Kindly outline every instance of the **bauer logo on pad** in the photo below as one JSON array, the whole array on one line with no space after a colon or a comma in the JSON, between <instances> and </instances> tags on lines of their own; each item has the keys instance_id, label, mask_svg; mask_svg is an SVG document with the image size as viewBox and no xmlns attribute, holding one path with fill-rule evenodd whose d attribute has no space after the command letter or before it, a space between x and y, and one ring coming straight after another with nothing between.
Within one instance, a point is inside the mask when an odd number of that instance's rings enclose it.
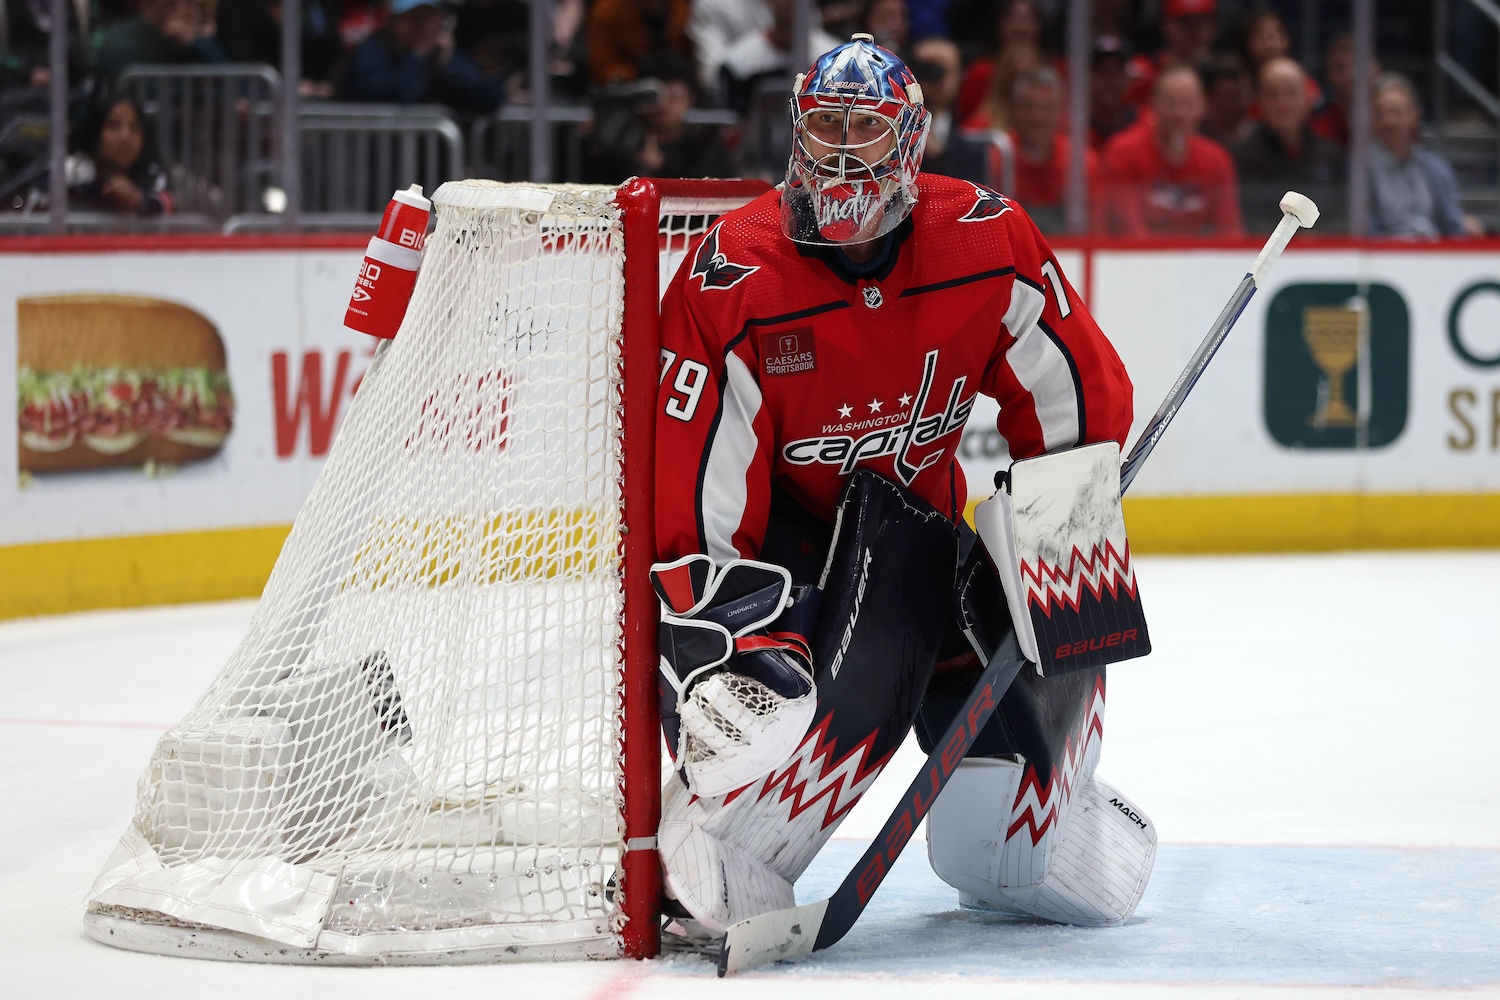
<instances>
[{"instance_id":1,"label":"bauer logo on pad","mask_svg":"<svg viewBox=\"0 0 1500 1000\"><path fill-rule=\"evenodd\" d=\"M1148 654L1150 643L1133 569L1120 502L1118 445L1108 442L1013 463L1008 486L975 508L975 524L997 566L1023 654L1046 676L1098 666Z\"/></svg>"}]
</instances>

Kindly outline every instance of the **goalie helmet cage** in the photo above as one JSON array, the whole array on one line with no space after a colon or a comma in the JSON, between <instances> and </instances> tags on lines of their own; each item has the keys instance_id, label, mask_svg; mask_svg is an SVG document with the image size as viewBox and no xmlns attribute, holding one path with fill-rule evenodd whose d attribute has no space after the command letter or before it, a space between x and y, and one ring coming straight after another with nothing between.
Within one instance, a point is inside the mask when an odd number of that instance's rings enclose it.
<instances>
[{"instance_id":1,"label":"goalie helmet cage","mask_svg":"<svg viewBox=\"0 0 1500 1000\"><path fill-rule=\"evenodd\" d=\"M631 181L617 188L453 182L435 192L436 225L401 334L378 347L328 459L294 525L239 648L187 716L160 739L139 782L135 817L91 889L85 923L94 939L135 950L234 960L331 964L435 964L524 958L651 957L659 948L660 867L655 845L662 777L657 699L657 601L647 574L653 559L654 406L660 374L659 293L693 242L719 215L767 190L761 181Z\"/></svg>"}]
</instances>

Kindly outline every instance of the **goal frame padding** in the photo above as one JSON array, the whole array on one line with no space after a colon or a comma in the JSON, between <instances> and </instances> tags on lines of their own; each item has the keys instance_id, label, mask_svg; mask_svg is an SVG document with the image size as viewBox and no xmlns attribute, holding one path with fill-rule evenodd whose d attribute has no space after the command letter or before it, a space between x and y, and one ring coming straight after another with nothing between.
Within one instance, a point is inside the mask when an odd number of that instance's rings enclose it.
<instances>
[{"instance_id":1,"label":"goal frame padding","mask_svg":"<svg viewBox=\"0 0 1500 1000\"><path fill-rule=\"evenodd\" d=\"M625 679L622 691L623 729L624 854L620 863L625 921L621 944L626 958L647 958L659 955L662 878L656 836L661 810L661 741L657 686L658 650L657 643L658 603L647 572L656 559L654 524L655 405L660 373L660 289L659 216L663 200L704 196L756 198L771 189L765 182L752 180L717 181L634 178L622 185L616 198L623 215L625 292L622 395L624 514L623 538Z\"/></svg>"}]
</instances>

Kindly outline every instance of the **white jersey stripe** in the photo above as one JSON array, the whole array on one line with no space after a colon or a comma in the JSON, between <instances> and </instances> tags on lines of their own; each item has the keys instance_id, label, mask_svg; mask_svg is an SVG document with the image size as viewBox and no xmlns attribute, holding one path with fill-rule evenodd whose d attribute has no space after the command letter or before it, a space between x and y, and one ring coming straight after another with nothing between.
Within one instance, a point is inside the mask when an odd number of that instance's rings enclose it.
<instances>
[{"instance_id":1,"label":"white jersey stripe","mask_svg":"<svg viewBox=\"0 0 1500 1000\"><path fill-rule=\"evenodd\" d=\"M1001 322L1017 340L1007 352L1006 360L1020 383L1032 396L1041 432L1044 449L1048 452L1078 445L1081 432L1075 383L1068 360L1056 343L1040 328L1039 321L1045 304L1044 293L1018 278L1013 284L1010 305Z\"/></svg>"},{"instance_id":2,"label":"white jersey stripe","mask_svg":"<svg viewBox=\"0 0 1500 1000\"><path fill-rule=\"evenodd\" d=\"M756 455L758 440L752 422L762 406L762 393L752 373L737 355L730 353L726 358L726 379L719 423L710 445L700 504L707 553L719 566L740 555L733 543L747 504L747 475Z\"/></svg>"}]
</instances>

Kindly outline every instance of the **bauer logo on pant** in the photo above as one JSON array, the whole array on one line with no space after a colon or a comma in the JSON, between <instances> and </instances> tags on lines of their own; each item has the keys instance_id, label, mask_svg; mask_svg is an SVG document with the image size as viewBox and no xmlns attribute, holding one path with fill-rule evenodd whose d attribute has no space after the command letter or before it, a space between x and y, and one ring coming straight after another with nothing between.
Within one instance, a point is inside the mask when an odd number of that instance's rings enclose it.
<instances>
[{"instance_id":1,"label":"bauer logo on pant","mask_svg":"<svg viewBox=\"0 0 1500 1000\"><path fill-rule=\"evenodd\" d=\"M1307 283L1288 286L1279 291L1267 308L1263 413L1270 437L1285 447L1327 449L1378 448L1393 443L1406 426L1410 388L1408 307L1399 292L1385 284Z\"/></svg>"}]
</instances>

